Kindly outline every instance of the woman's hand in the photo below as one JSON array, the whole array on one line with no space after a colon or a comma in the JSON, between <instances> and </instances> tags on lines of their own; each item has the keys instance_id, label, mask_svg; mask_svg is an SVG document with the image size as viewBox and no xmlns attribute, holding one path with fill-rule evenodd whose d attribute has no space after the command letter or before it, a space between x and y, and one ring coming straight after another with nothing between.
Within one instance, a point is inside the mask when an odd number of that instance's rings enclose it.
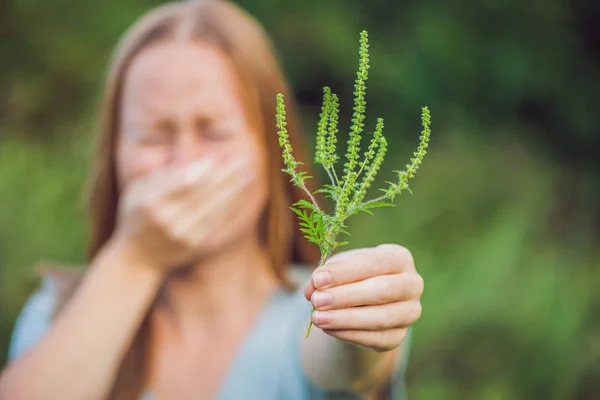
<instances>
[{"instance_id":1,"label":"woman's hand","mask_svg":"<svg viewBox=\"0 0 600 400\"><path fill-rule=\"evenodd\" d=\"M312 322L326 333L342 340L367 347L379 351L387 351L398 347L406 337L408 328L420 318L421 312L420 298L423 291L423 279L416 271L411 253L404 247L386 244L373 248L353 250L336 255L323 265L314 271L311 281L304 290L305 297L310 301L316 309L313 314Z\"/></svg>"},{"instance_id":2,"label":"woman's hand","mask_svg":"<svg viewBox=\"0 0 600 400\"><path fill-rule=\"evenodd\" d=\"M254 180L254 175L246 159L239 159L223 166L216 166L215 162L208 158L185 166L169 167L150 174L128 185L121 200L114 242L136 261L155 266L165 271L192 262L210 247L215 232L225 223L231 210L240 200L239 193Z\"/></svg>"}]
</instances>

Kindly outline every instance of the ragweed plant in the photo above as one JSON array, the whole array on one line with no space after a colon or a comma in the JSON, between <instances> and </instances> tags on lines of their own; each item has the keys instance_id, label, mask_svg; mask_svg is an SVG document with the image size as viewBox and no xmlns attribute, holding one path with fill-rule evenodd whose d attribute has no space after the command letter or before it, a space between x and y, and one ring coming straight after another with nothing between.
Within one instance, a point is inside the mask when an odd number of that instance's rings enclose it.
<instances>
[{"instance_id":1,"label":"ragweed plant","mask_svg":"<svg viewBox=\"0 0 600 400\"><path fill-rule=\"evenodd\" d=\"M360 212L365 212L372 215L371 209L379 207L392 206L395 198L405 190L412 193L407 182L414 177L427 152L430 134L430 113L428 107L423 107L421 116L422 126L419 146L404 170L395 170L397 181L387 182L388 188L378 190L384 194L376 198L365 201L365 197L382 165L387 149L387 142L383 134L384 123L382 118L378 118L375 129L361 161L359 156L361 137L363 131L366 107L366 84L369 69L368 36L367 31L362 31L360 37L359 62L354 94L354 104L345 162L339 179L335 167L339 160L336 150L338 127L339 99L328 87L324 87L323 103L317 128L315 163L322 165L330 179L330 183L312 193L306 186L306 180L312 178L304 172L299 172L298 167L303 164L294 158L286 127L284 96L280 92L277 96L276 118L280 145L283 150L283 158L287 168L281 170L291 176L291 182L305 191L311 201L301 200L294 204L291 210L298 215L300 222L300 229L308 240L318 245L321 253L319 267L324 264L336 248L346 245L348 241L337 241L340 233L350 235L344 222L350 217ZM323 193L336 204L332 215L325 213L319 206L313 196L317 193ZM306 337L310 334L313 308L307 330Z\"/></svg>"}]
</instances>

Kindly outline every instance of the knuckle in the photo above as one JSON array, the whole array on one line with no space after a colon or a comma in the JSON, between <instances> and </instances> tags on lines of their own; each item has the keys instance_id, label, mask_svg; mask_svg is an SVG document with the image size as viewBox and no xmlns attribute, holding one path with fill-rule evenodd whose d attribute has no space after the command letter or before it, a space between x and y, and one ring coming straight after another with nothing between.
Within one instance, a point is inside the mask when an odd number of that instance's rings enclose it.
<instances>
[{"instance_id":1,"label":"knuckle","mask_svg":"<svg viewBox=\"0 0 600 400\"><path fill-rule=\"evenodd\" d=\"M419 320L422 314L422 307L421 303L417 301L413 303L408 312L407 315L408 320L409 324L412 324L418 320Z\"/></svg>"},{"instance_id":2,"label":"knuckle","mask_svg":"<svg viewBox=\"0 0 600 400\"><path fill-rule=\"evenodd\" d=\"M394 324L393 320L394 320L391 310L388 308L383 308L380 312L377 320L375 324L375 328L378 330L383 330L391 328Z\"/></svg>"},{"instance_id":3,"label":"knuckle","mask_svg":"<svg viewBox=\"0 0 600 400\"><path fill-rule=\"evenodd\" d=\"M389 255L388 246L390 245L383 244L382 245L378 245L376 248L369 252L370 259L372 259L374 263L382 265L384 265L389 262Z\"/></svg>"},{"instance_id":4,"label":"knuckle","mask_svg":"<svg viewBox=\"0 0 600 400\"><path fill-rule=\"evenodd\" d=\"M392 243L384 243L379 245L378 244L377 248L383 250L381 251L391 252L398 251L398 248L401 247L400 245Z\"/></svg>"},{"instance_id":5,"label":"knuckle","mask_svg":"<svg viewBox=\"0 0 600 400\"><path fill-rule=\"evenodd\" d=\"M408 248L400 246L400 253L398 257L402 261L403 265L407 266L412 269L414 269L414 258L412 254Z\"/></svg>"},{"instance_id":6,"label":"knuckle","mask_svg":"<svg viewBox=\"0 0 600 400\"><path fill-rule=\"evenodd\" d=\"M400 329L397 334L397 340L398 344L399 344L403 343L406 339L408 334L408 329Z\"/></svg>"},{"instance_id":7,"label":"knuckle","mask_svg":"<svg viewBox=\"0 0 600 400\"><path fill-rule=\"evenodd\" d=\"M370 347L377 350L382 351L386 350L388 348L387 337L387 333L384 331L378 331L380 332L375 332L370 341L369 346Z\"/></svg>"},{"instance_id":8,"label":"knuckle","mask_svg":"<svg viewBox=\"0 0 600 400\"><path fill-rule=\"evenodd\" d=\"M382 252L384 256L388 261L391 260L399 262L404 266L414 266L414 261L412 253L405 247L397 244L382 244L376 247Z\"/></svg>"},{"instance_id":9,"label":"knuckle","mask_svg":"<svg viewBox=\"0 0 600 400\"><path fill-rule=\"evenodd\" d=\"M394 286L388 276L381 276L383 278L378 291L378 298L380 302L385 303L393 300L395 296L395 290Z\"/></svg>"},{"instance_id":10,"label":"knuckle","mask_svg":"<svg viewBox=\"0 0 600 400\"><path fill-rule=\"evenodd\" d=\"M387 331L381 333L380 337L379 342L375 350L379 352L386 352L392 350L396 348L403 343L407 336L408 329L396 329Z\"/></svg>"},{"instance_id":11,"label":"knuckle","mask_svg":"<svg viewBox=\"0 0 600 400\"><path fill-rule=\"evenodd\" d=\"M190 240L187 236L180 225L175 223L170 223L166 222L160 224L160 227L167 239L169 241L174 244L180 245L184 245Z\"/></svg>"},{"instance_id":12,"label":"knuckle","mask_svg":"<svg viewBox=\"0 0 600 400\"><path fill-rule=\"evenodd\" d=\"M381 244L377 246L377 248L380 252L380 253L386 257L397 258L400 254L401 253L400 246L396 244Z\"/></svg>"},{"instance_id":13,"label":"knuckle","mask_svg":"<svg viewBox=\"0 0 600 400\"><path fill-rule=\"evenodd\" d=\"M382 244L378 246L378 247L387 254L387 255L395 258L402 257L405 250L406 249L402 246L397 244Z\"/></svg>"},{"instance_id":14,"label":"knuckle","mask_svg":"<svg viewBox=\"0 0 600 400\"><path fill-rule=\"evenodd\" d=\"M415 293L420 298L424 291L424 280L422 276L417 273L416 275L415 273L414 281L412 285Z\"/></svg>"},{"instance_id":15,"label":"knuckle","mask_svg":"<svg viewBox=\"0 0 600 400\"><path fill-rule=\"evenodd\" d=\"M147 199L142 200L137 208L139 213L142 218L148 222L153 225L160 225L160 219L156 212L154 205Z\"/></svg>"},{"instance_id":16,"label":"knuckle","mask_svg":"<svg viewBox=\"0 0 600 400\"><path fill-rule=\"evenodd\" d=\"M180 243L184 240L181 234L177 229L172 228L166 230L166 234L169 241L173 243Z\"/></svg>"}]
</instances>

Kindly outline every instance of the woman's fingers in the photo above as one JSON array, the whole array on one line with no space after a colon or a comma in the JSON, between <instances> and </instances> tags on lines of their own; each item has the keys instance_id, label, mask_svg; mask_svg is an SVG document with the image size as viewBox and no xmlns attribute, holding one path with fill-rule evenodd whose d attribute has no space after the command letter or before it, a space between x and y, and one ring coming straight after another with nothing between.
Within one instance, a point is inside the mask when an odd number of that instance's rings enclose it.
<instances>
[{"instance_id":1,"label":"woman's fingers","mask_svg":"<svg viewBox=\"0 0 600 400\"><path fill-rule=\"evenodd\" d=\"M161 186L161 190L156 190L169 200L175 199L179 200L199 191L208 192L219 190L219 186L223 185L223 181L244 173L248 168L248 159L241 158L223 165L219 165L211 159L205 159L190 164L186 167L168 170L161 176L158 179L157 185Z\"/></svg>"},{"instance_id":2,"label":"woman's fingers","mask_svg":"<svg viewBox=\"0 0 600 400\"><path fill-rule=\"evenodd\" d=\"M359 281L379 275L386 275L407 272L415 270L412 254L404 247L393 244L384 244L373 248L355 249L342 256L333 258L324 265L316 269L313 273L313 283L316 288L323 289Z\"/></svg>"},{"instance_id":3,"label":"woman's fingers","mask_svg":"<svg viewBox=\"0 0 600 400\"><path fill-rule=\"evenodd\" d=\"M167 166L154 171L136 180L129 185L136 188L136 190L142 194L146 201L156 203L163 201L171 195L187 190L208 175L214 167L214 159L207 157L201 160L191 163L185 166Z\"/></svg>"},{"instance_id":4,"label":"woman's fingers","mask_svg":"<svg viewBox=\"0 0 600 400\"><path fill-rule=\"evenodd\" d=\"M306 299L306 300L311 301L311 298L316 289L312 281L313 280L309 281L305 287L303 292Z\"/></svg>"},{"instance_id":5,"label":"woman's fingers","mask_svg":"<svg viewBox=\"0 0 600 400\"><path fill-rule=\"evenodd\" d=\"M216 167L212 161L193 163L186 168L178 170L176 174L172 173L163 175L162 197L160 201L163 209L161 215L167 221L175 222L182 218L186 220L189 215L204 211L208 201L224 187L230 184L245 171L247 160L239 159L231 163L227 164L222 168ZM177 227L177 231L181 232L185 231L186 227ZM169 184L168 180L174 181Z\"/></svg>"},{"instance_id":6,"label":"woman's fingers","mask_svg":"<svg viewBox=\"0 0 600 400\"><path fill-rule=\"evenodd\" d=\"M391 350L399 346L405 339L409 328L398 328L384 331L345 330L334 330L324 329L324 332L329 335L348 342L374 349L374 350L382 352Z\"/></svg>"},{"instance_id":7,"label":"woman's fingers","mask_svg":"<svg viewBox=\"0 0 600 400\"><path fill-rule=\"evenodd\" d=\"M125 234L138 246L154 253L152 257L160 264L166 266L184 263L201 253L219 241L219 225L234 219L243 204L242 191L253 181L254 177L248 158L242 158L218 164L208 158L184 167L173 166L165 168L137 181L124 200L120 218L128 220Z\"/></svg>"},{"instance_id":8,"label":"woman's fingers","mask_svg":"<svg viewBox=\"0 0 600 400\"><path fill-rule=\"evenodd\" d=\"M324 290L316 290L312 293L311 302L315 308L321 310L340 309L358 306L373 305L380 305L419 297L422 290L422 279L417 273L400 273L402 274L381 275L360 281L337 286Z\"/></svg>"},{"instance_id":9,"label":"woman's fingers","mask_svg":"<svg viewBox=\"0 0 600 400\"><path fill-rule=\"evenodd\" d=\"M204 193L194 193L186 200L187 206L179 211L181 235L188 235L195 241L201 240L206 234L214 233L215 225L224 222L225 216L234 207L234 203L243 199L239 195L254 181L254 174L247 171L241 172L232 168L231 172L227 171L219 178L222 180L215 180L215 189L210 191L208 196Z\"/></svg>"},{"instance_id":10,"label":"woman's fingers","mask_svg":"<svg viewBox=\"0 0 600 400\"><path fill-rule=\"evenodd\" d=\"M347 308L344 309L323 311L317 310L313 312L312 317L313 323L317 326L323 329L350 330L359 330L376 331L407 327L416 322L421 317L421 306L419 300L413 300L388 304L380 306L371 306Z\"/></svg>"}]
</instances>

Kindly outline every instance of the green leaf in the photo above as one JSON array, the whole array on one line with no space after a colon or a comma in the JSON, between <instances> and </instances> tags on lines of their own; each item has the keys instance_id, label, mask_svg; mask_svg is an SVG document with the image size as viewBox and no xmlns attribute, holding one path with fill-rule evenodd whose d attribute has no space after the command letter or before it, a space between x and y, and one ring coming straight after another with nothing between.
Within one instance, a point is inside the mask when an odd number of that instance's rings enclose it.
<instances>
[{"instance_id":1,"label":"green leaf","mask_svg":"<svg viewBox=\"0 0 600 400\"><path fill-rule=\"evenodd\" d=\"M382 202L384 201L380 201L378 202L368 203L366 204L362 207L360 208L368 208L366 209L381 207L395 207L396 205L392 203Z\"/></svg>"},{"instance_id":2,"label":"green leaf","mask_svg":"<svg viewBox=\"0 0 600 400\"><path fill-rule=\"evenodd\" d=\"M316 210L316 209L315 205L305 200L301 199L302 200L297 201L294 205L299 207L307 209Z\"/></svg>"},{"instance_id":3,"label":"green leaf","mask_svg":"<svg viewBox=\"0 0 600 400\"><path fill-rule=\"evenodd\" d=\"M317 212L316 212L312 214L312 218L314 223L315 224L317 229L318 229L322 228L323 224L323 220L321 215Z\"/></svg>"},{"instance_id":4,"label":"green leaf","mask_svg":"<svg viewBox=\"0 0 600 400\"><path fill-rule=\"evenodd\" d=\"M323 185L324 187L314 192L314 193L331 192L335 192L337 188L337 187L330 184L325 184L327 185Z\"/></svg>"},{"instance_id":5,"label":"green leaf","mask_svg":"<svg viewBox=\"0 0 600 400\"><path fill-rule=\"evenodd\" d=\"M296 175L297 179L302 181L305 180L312 178L312 176L308 176L306 172L298 172ZM299 165L303 163L298 162L297 164Z\"/></svg>"},{"instance_id":6,"label":"green leaf","mask_svg":"<svg viewBox=\"0 0 600 400\"><path fill-rule=\"evenodd\" d=\"M313 194L323 193L327 193L331 194L333 190L327 189L321 188L323 189L319 189L313 192Z\"/></svg>"},{"instance_id":7,"label":"green leaf","mask_svg":"<svg viewBox=\"0 0 600 400\"><path fill-rule=\"evenodd\" d=\"M310 242L314 242L312 243L320 244L320 242L318 240L308 236L303 236Z\"/></svg>"},{"instance_id":8,"label":"green leaf","mask_svg":"<svg viewBox=\"0 0 600 400\"><path fill-rule=\"evenodd\" d=\"M295 208L291 207L289 208L295 213L301 217L302 217L302 215L301 211Z\"/></svg>"},{"instance_id":9,"label":"green leaf","mask_svg":"<svg viewBox=\"0 0 600 400\"><path fill-rule=\"evenodd\" d=\"M335 191L334 191L330 189L319 189L315 191L314 190L313 194L325 193L327 195L324 197L334 199L336 194Z\"/></svg>"}]
</instances>

